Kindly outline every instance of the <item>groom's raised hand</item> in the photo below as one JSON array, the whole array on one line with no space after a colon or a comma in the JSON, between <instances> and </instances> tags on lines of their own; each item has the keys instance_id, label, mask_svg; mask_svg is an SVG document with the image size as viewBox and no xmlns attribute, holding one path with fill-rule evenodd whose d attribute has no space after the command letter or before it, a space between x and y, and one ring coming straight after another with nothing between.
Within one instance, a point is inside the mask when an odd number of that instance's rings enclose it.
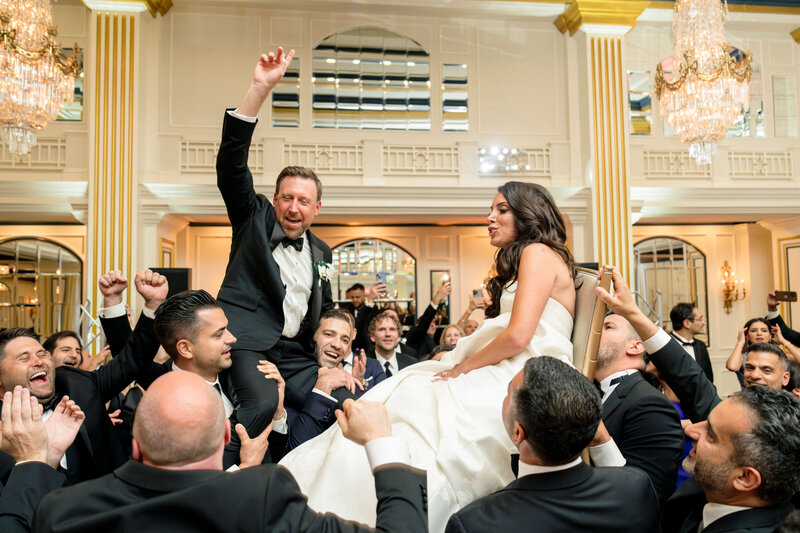
<instances>
[{"instance_id":1,"label":"groom's raised hand","mask_svg":"<svg viewBox=\"0 0 800 533\"><path fill-rule=\"evenodd\" d=\"M293 48L288 54L284 54L283 48L279 47L276 54L272 52L261 55L255 68L250 86L236 111L243 116L256 117L271 90L280 82L293 58L295 53Z\"/></svg>"}]
</instances>

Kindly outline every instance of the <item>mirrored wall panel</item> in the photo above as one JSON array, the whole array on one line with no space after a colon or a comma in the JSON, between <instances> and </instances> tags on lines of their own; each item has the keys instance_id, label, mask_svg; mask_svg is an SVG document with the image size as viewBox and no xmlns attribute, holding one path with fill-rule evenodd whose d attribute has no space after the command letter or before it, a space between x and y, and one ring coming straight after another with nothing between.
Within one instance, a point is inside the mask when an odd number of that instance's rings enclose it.
<instances>
[{"instance_id":1,"label":"mirrored wall panel","mask_svg":"<svg viewBox=\"0 0 800 533\"><path fill-rule=\"evenodd\" d=\"M628 88L629 102L630 134L635 135L650 135L652 131L651 84L653 80L649 71L628 71Z\"/></svg>"},{"instance_id":2,"label":"mirrored wall panel","mask_svg":"<svg viewBox=\"0 0 800 533\"><path fill-rule=\"evenodd\" d=\"M300 104L299 100L300 90L299 74L300 62L299 57L294 57L283 78L272 91L272 126L277 127L299 127L300 117Z\"/></svg>"},{"instance_id":3,"label":"mirrored wall panel","mask_svg":"<svg viewBox=\"0 0 800 533\"><path fill-rule=\"evenodd\" d=\"M80 319L80 307L82 295L82 262L76 255L66 248L47 240L32 238L21 238L0 242L0 328L23 327L32 327L38 335L45 336L64 329L77 330Z\"/></svg>"},{"instance_id":4,"label":"mirrored wall panel","mask_svg":"<svg viewBox=\"0 0 800 533\"><path fill-rule=\"evenodd\" d=\"M468 106L468 81L466 64L442 64L442 71L443 126L443 131L469 131Z\"/></svg>"},{"instance_id":5,"label":"mirrored wall panel","mask_svg":"<svg viewBox=\"0 0 800 533\"><path fill-rule=\"evenodd\" d=\"M673 306L681 302L694 302L700 311L708 318L706 258L702 252L689 243L680 239L668 237L656 237L641 241L634 246L636 285L635 297L640 308L654 321L668 331L672 330L669 313ZM703 335L697 336L708 344L710 334L707 328Z\"/></svg>"},{"instance_id":6,"label":"mirrored wall panel","mask_svg":"<svg viewBox=\"0 0 800 533\"><path fill-rule=\"evenodd\" d=\"M400 130L430 130L430 55L415 41L405 36L377 27L359 27L328 36L314 48L312 63L312 127L327 128Z\"/></svg>"},{"instance_id":7,"label":"mirrored wall panel","mask_svg":"<svg viewBox=\"0 0 800 533\"><path fill-rule=\"evenodd\" d=\"M776 137L793 137L797 136L797 109L796 94L795 75L791 74L774 74L772 78L773 106L774 122L774 133Z\"/></svg>"},{"instance_id":8,"label":"mirrored wall panel","mask_svg":"<svg viewBox=\"0 0 800 533\"><path fill-rule=\"evenodd\" d=\"M57 121L70 121L77 122L83 120L84 90L84 81L85 77L84 70L84 50L79 48L77 58L80 69L78 76L75 77L74 98L71 104L60 109L57 116ZM69 58L75 55L73 48L62 48L62 52L65 57Z\"/></svg>"},{"instance_id":9,"label":"mirrored wall panel","mask_svg":"<svg viewBox=\"0 0 800 533\"><path fill-rule=\"evenodd\" d=\"M405 250L391 242L375 239L360 239L341 244L333 249L333 275L331 281L332 294L335 301L343 302L347 301L345 292L357 282L368 288L376 282L378 275L385 276L387 288L387 298L379 303L383 306L396 307L402 314L409 313L413 316L415 312L416 294L416 259Z\"/></svg>"}]
</instances>

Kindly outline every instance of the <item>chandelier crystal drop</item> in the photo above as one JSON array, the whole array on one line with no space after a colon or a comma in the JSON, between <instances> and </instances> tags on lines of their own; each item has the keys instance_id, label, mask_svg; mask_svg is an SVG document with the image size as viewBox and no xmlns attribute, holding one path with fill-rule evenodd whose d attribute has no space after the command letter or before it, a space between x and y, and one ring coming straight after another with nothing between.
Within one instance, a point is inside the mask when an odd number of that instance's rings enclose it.
<instances>
[{"instance_id":1,"label":"chandelier crystal drop","mask_svg":"<svg viewBox=\"0 0 800 533\"><path fill-rule=\"evenodd\" d=\"M10 152L20 157L28 153L36 141L36 135L49 121L54 120L62 107L71 104L74 94L75 79L80 68L76 60L77 45L71 58L64 58L59 44L55 41L56 29L52 24L52 20L49 0L0 0L0 127L2 131L2 141L8 143Z\"/></svg>"},{"instance_id":2,"label":"chandelier crystal drop","mask_svg":"<svg viewBox=\"0 0 800 533\"><path fill-rule=\"evenodd\" d=\"M670 80L665 79L662 64L656 67L655 92L660 104L661 115L665 117L668 124L684 144L688 144L690 155L700 164L708 164L716 150L716 142L725 136L728 129L749 105L749 83L752 72L750 51L743 55L733 53L734 49L724 39L724 20L727 14L727 1L724 5L720 0L676 0L672 28L675 40L672 75Z\"/></svg>"}]
</instances>

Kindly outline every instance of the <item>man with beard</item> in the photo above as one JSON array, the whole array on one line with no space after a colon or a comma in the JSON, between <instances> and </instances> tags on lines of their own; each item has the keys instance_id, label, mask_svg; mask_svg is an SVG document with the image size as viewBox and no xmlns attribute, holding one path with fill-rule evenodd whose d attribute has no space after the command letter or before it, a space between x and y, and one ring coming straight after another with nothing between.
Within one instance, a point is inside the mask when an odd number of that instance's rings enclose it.
<instances>
[{"instance_id":1,"label":"man with beard","mask_svg":"<svg viewBox=\"0 0 800 533\"><path fill-rule=\"evenodd\" d=\"M65 366L69 366L75 368L79 368L83 361L80 337L74 331L64 330L53 334L44 341L43 346L45 350L51 354L54 363L54 367Z\"/></svg>"},{"instance_id":2,"label":"man with beard","mask_svg":"<svg viewBox=\"0 0 800 533\"><path fill-rule=\"evenodd\" d=\"M643 377L645 363L643 358L645 350L641 340L626 319L619 315L605 316L601 338L595 375L602 397L602 420L629 466L636 466L648 474L661 502L665 501L674 491L677 480L677 474L684 447L683 433L678 413L670 402Z\"/></svg>"},{"instance_id":3,"label":"man with beard","mask_svg":"<svg viewBox=\"0 0 800 533\"><path fill-rule=\"evenodd\" d=\"M679 398L682 407L694 424L686 428L686 433L694 442L694 448L684 462L684 469L695 477L686 481L664 505L662 531L686 533L704 532L747 531L772 532L794 508L789 501L797 489L800 481L800 402L790 394L775 387L758 375L759 369L754 367L748 380L749 386L723 401L717 394L716 389L703 372L674 339L654 324L639 310L623 278L615 268L613 276L614 294L598 288L598 295L613 311L625 317L642 339L650 359L662 377Z\"/></svg>"}]
</instances>

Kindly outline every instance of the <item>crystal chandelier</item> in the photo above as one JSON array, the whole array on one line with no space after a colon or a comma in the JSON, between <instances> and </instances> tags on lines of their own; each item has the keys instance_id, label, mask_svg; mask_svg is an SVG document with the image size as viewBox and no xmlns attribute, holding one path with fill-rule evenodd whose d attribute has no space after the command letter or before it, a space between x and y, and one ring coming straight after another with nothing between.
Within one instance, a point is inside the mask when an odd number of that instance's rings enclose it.
<instances>
[{"instance_id":1,"label":"crystal chandelier","mask_svg":"<svg viewBox=\"0 0 800 533\"><path fill-rule=\"evenodd\" d=\"M50 0L0 0L0 125L3 141L8 143L10 152L18 156L27 154L36 141L36 135L49 121L54 120L62 107L71 103L74 95L74 83L80 67L75 60L77 56L77 44L72 58L64 58L59 44L55 41L56 29L52 24Z\"/></svg>"},{"instance_id":2,"label":"crystal chandelier","mask_svg":"<svg viewBox=\"0 0 800 533\"><path fill-rule=\"evenodd\" d=\"M727 2L723 5L720 0L676 0L672 28L675 38L674 63L671 80L666 80L661 63L656 67L655 92L660 104L661 113L671 128L689 148L690 155L700 164L710 164L712 155L716 150L716 142L725 136L727 130L749 104L749 82L752 71L750 51L738 58L731 53L733 49L724 39L724 20L727 14Z\"/></svg>"}]
</instances>

